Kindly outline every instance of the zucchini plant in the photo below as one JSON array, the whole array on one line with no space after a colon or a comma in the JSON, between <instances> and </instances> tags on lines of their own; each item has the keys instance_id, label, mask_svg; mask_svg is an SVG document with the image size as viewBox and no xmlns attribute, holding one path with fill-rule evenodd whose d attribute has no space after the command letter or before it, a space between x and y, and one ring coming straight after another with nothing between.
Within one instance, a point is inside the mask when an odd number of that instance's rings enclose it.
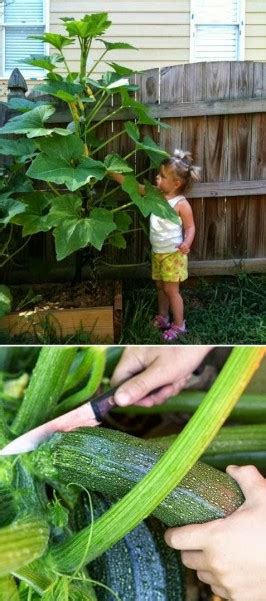
<instances>
[{"instance_id":1,"label":"zucchini plant","mask_svg":"<svg viewBox=\"0 0 266 601\"><path fill-rule=\"evenodd\" d=\"M79 272L82 265L82 249L92 246L100 251L105 243L120 248L126 248L126 235L132 229L129 207L137 207L143 216L147 217L151 212L174 221L178 219L175 213L165 202L160 192L146 180L145 200L139 193L138 184L135 173L135 155L140 152L146 157L146 167L142 174L158 165L169 154L149 136L142 133L145 125L167 127L150 115L148 107L136 98L137 88L134 71L107 58L108 54L125 49L136 50L128 43L107 41L105 35L111 24L106 12L85 15L82 19L62 18L65 34L47 33L34 37L51 46L53 52L48 56L32 56L24 62L47 71L46 79L34 88L41 96L34 100L27 98L11 98L7 106L19 113L0 128L0 153L9 156L10 160L1 180L0 202L1 206L0 225L3 229L2 266L14 255L14 224L22 227L23 246L35 233L53 231L57 260L60 261L72 253L79 251ZM121 203L117 194L117 187L110 187L111 179L108 174L114 171L125 175L123 186L126 201ZM79 70L73 73L64 54L75 45L79 48ZM58 102L61 110L69 115L69 123L65 126L56 126ZM120 116L124 118L119 130L107 132L106 122ZM102 51L99 59L93 61L92 43L96 40ZM122 155L117 152L117 144L120 138L131 150ZM99 79L95 75L95 70L100 62L105 70ZM6 138L10 134L17 134L15 139Z\"/></svg>"},{"instance_id":2,"label":"zucchini plant","mask_svg":"<svg viewBox=\"0 0 266 601\"><path fill-rule=\"evenodd\" d=\"M235 482L223 472L198 460L206 448L215 457L217 443L209 444L232 410L263 356L262 347L240 347L233 350L223 369L191 419L166 452L161 441L151 442L106 427L83 428L67 433L58 433L33 452L21 456L0 458L0 595L6 590L12 599L79 600L163 601L184 601L184 575L178 553L166 547L163 536L165 526L199 522L226 516L240 506L244 497ZM0 447L16 436L84 402L106 383L123 350L110 347L44 347L40 350L29 349L0 350L3 356L0 384ZM231 438L231 449L233 457L233 442Z\"/></svg>"}]
</instances>

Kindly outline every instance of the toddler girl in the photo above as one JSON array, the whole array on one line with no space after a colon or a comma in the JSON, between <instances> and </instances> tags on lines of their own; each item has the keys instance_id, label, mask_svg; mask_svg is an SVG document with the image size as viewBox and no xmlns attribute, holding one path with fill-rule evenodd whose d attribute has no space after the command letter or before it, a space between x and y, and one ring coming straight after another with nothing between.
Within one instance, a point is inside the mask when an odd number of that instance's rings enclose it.
<instances>
[{"instance_id":1,"label":"toddler girl","mask_svg":"<svg viewBox=\"0 0 266 601\"><path fill-rule=\"evenodd\" d=\"M195 235L195 226L191 207L184 195L190 188L193 182L200 180L200 168L193 165L193 160L190 152L175 149L173 156L162 161L157 179L157 187L163 194L165 199L180 217L180 223L178 224L151 214L150 221L150 240L152 247L152 278L156 283L158 298L159 313L154 320L155 327L164 330L163 339L167 341L175 340L181 334L187 333L184 316L183 300L179 290L179 283L187 279L187 257ZM171 310L173 321L169 321L169 309Z\"/></svg>"},{"instance_id":2,"label":"toddler girl","mask_svg":"<svg viewBox=\"0 0 266 601\"><path fill-rule=\"evenodd\" d=\"M163 331L163 339L170 342L187 332L184 317L183 300L179 290L179 283L188 278L187 267L187 258L195 233L195 226L191 207L184 195L190 188L193 182L200 180L200 168L193 165L193 160L190 152L175 149L173 156L162 161L156 180L157 187L162 193L165 199L178 215L181 223L177 224L170 220L159 217L154 214L150 215L150 240L152 248L152 279L156 281L159 311L152 324ZM125 176L117 173L109 173L117 182L122 183ZM145 187L139 184L140 194L145 195ZM173 317L173 322L169 318L169 308Z\"/></svg>"}]
</instances>

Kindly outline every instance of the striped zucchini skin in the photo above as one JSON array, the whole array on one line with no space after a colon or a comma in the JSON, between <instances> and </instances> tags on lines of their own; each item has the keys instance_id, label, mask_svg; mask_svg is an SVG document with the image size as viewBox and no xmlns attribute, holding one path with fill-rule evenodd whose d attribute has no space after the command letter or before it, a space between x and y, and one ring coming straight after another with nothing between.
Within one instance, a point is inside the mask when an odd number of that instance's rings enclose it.
<instances>
[{"instance_id":1,"label":"striped zucchini skin","mask_svg":"<svg viewBox=\"0 0 266 601\"><path fill-rule=\"evenodd\" d=\"M230 464L243 465L251 464L255 465L259 468L266 468L266 424L261 424L257 425L247 425L227 426L222 428L205 452L201 457L202 461L217 468L224 469ZM167 449L175 439L176 435L172 435L154 439L149 439L149 444L156 447L160 446L164 449Z\"/></svg>"},{"instance_id":2,"label":"striped zucchini skin","mask_svg":"<svg viewBox=\"0 0 266 601\"><path fill-rule=\"evenodd\" d=\"M14 491L11 487L0 484L0 528L4 527L11 523L14 519L16 515L17 511L17 507L14 496ZM1 596L0 599L1 601Z\"/></svg>"},{"instance_id":3,"label":"striped zucchini skin","mask_svg":"<svg viewBox=\"0 0 266 601\"><path fill-rule=\"evenodd\" d=\"M25 516L18 519L8 526L0 529L0 576L3 576L20 568L43 554L47 546L49 535L49 529L47 523L43 518L36 516Z\"/></svg>"},{"instance_id":4,"label":"striped zucchini skin","mask_svg":"<svg viewBox=\"0 0 266 601\"><path fill-rule=\"evenodd\" d=\"M164 529L159 521L153 518L142 523L106 552L89 565L89 575L94 580L104 584L115 593L123 601L185 601L184 570L180 558L180 554L167 546L163 538ZM105 498L98 494L92 493L92 499L94 518L97 518L109 508L112 501ZM99 601L114 601L114 593L99 585L94 587ZM83 498L83 512L84 518L80 523L81 528L87 526L91 521L87 498Z\"/></svg>"},{"instance_id":5,"label":"striped zucchini skin","mask_svg":"<svg viewBox=\"0 0 266 601\"><path fill-rule=\"evenodd\" d=\"M31 454L31 460L32 468L39 477L46 479L58 480L66 483L74 483L81 484L90 490L95 490L118 499L124 495L147 474L163 454L162 448L156 448L147 442L124 433L102 428L86 428L66 433L58 434L50 441L41 446L39 450ZM227 475L205 464L198 462L181 482L154 511L153 515L169 526L182 525L190 523L198 523L224 517L238 508L243 503L243 495L234 480Z\"/></svg>"}]
</instances>

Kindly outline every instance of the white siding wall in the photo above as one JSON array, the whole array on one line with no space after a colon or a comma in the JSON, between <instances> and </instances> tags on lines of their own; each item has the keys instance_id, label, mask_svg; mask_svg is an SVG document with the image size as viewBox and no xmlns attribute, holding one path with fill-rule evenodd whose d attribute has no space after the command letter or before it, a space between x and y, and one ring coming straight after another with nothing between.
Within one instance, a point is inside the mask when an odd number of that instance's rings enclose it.
<instances>
[{"instance_id":1,"label":"white siding wall","mask_svg":"<svg viewBox=\"0 0 266 601\"><path fill-rule=\"evenodd\" d=\"M112 25L106 35L106 39L112 41L126 41L139 49L135 51L120 50L109 54L108 58L138 70L143 70L158 66L165 66L189 62L190 52L190 0L108 0L75 0L50 0L50 23L49 27L51 32L64 32L60 18L66 16L81 18L84 14L93 12L108 11ZM266 60L266 0L246 0L245 21L245 60ZM78 63L78 48L67 49L67 56L73 69L77 69ZM6 96L6 80L0 79L0 97ZM100 45L96 43L93 48L93 56L96 60L100 51ZM35 82L27 81L30 88ZM103 65L98 71L103 70Z\"/></svg>"},{"instance_id":2,"label":"white siding wall","mask_svg":"<svg viewBox=\"0 0 266 601\"><path fill-rule=\"evenodd\" d=\"M245 56L245 60L266 61L266 0L246 0L246 33Z\"/></svg>"},{"instance_id":3,"label":"white siding wall","mask_svg":"<svg viewBox=\"0 0 266 601\"><path fill-rule=\"evenodd\" d=\"M107 58L138 70L147 69L156 66L165 66L189 61L190 0L169 0L165 2L156 0L111 0L107 3L103 0L94 1L80 0L76 1L75 10L71 9L71 3L63 0L51 0L51 19L50 28L51 32L64 32L59 19L63 16L71 16L80 17L88 12L95 12L108 11L112 25L105 35L106 39L112 41L125 41L135 46L139 50L122 50L109 53ZM73 48L67 51L67 55L71 62L73 68L77 67L78 49ZM95 43L93 47L93 57L97 59L101 50L102 45ZM103 64L98 70L104 70Z\"/></svg>"}]
</instances>

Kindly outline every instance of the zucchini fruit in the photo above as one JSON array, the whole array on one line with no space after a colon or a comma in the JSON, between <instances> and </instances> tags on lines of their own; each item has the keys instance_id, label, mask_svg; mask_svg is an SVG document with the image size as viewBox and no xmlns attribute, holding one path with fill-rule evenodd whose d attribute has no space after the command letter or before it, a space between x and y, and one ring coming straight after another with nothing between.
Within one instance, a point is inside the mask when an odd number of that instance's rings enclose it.
<instances>
[{"instance_id":1,"label":"zucchini fruit","mask_svg":"<svg viewBox=\"0 0 266 601\"><path fill-rule=\"evenodd\" d=\"M230 464L241 465L245 465L252 464L259 468L266 469L266 424L260 424L258 425L248 425L226 426L221 429L201 458L202 461L217 468L224 469ZM172 443L177 435L171 435L158 438L151 439L147 442L151 445L156 447L160 446L166 450Z\"/></svg>"},{"instance_id":2,"label":"zucchini fruit","mask_svg":"<svg viewBox=\"0 0 266 601\"><path fill-rule=\"evenodd\" d=\"M94 585L97 598L101 601L114 601L117 597L123 601L185 601L184 569L181 562L180 554L167 546L163 537L164 529L158 520L154 518L143 522L107 551L89 565L89 577L99 584ZM109 507L112 501L94 492L91 496L92 501L94 518L99 518ZM91 524L90 508L86 496L82 501L83 519L79 519L81 528Z\"/></svg>"},{"instance_id":3,"label":"zucchini fruit","mask_svg":"<svg viewBox=\"0 0 266 601\"><path fill-rule=\"evenodd\" d=\"M164 451L160 446L156 447L148 442L118 431L99 428L83 428L66 433L56 434L49 442L45 443L29 456L31 468L38 477L47 480L80 484L89 489L104 493L117 499L124 495L149 472L162 455ZM244 499L239 487L231 477L203 463L197 462L182 481L159 505L152 514L169 526L173 526L203 522L227 516L239 507Z\"/></svg>"}]
</instances>

